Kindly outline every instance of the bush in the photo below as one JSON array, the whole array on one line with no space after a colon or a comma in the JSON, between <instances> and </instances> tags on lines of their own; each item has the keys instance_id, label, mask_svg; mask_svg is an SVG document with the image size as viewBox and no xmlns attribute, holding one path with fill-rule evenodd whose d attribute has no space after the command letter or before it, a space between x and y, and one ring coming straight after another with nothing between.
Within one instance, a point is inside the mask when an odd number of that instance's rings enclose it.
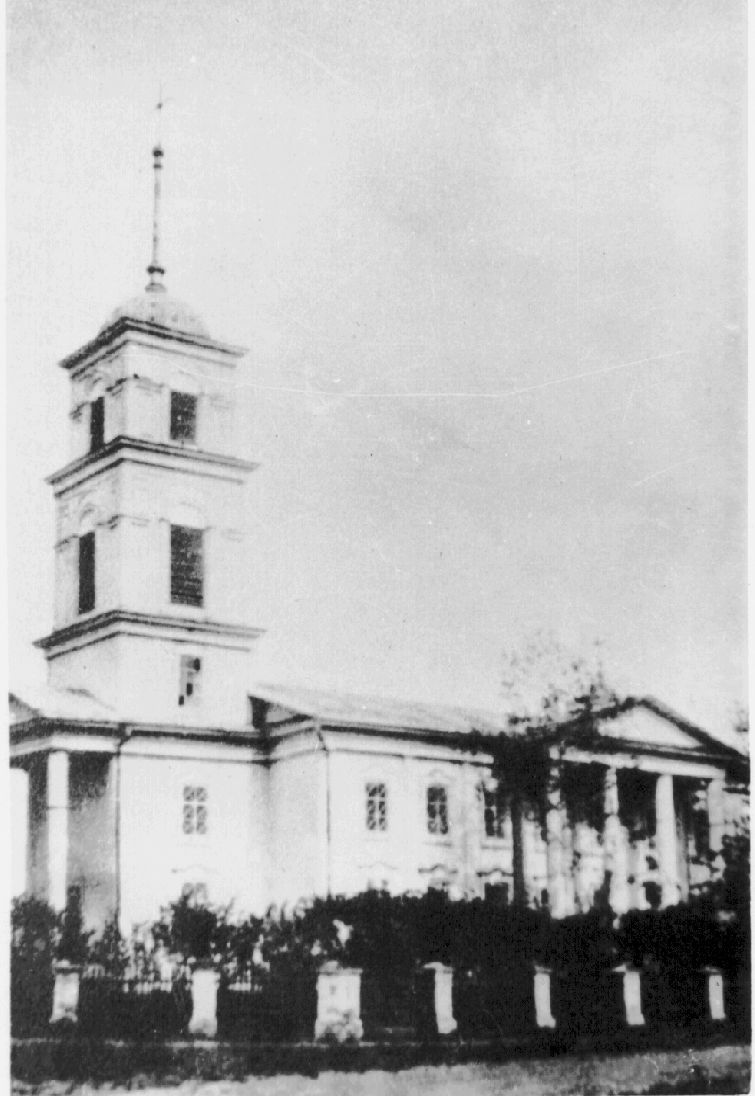
<instances>
[{"instance_id":1,"label":"bush","mask_svg":"<svg viewBox=\"0 0 755 1096\"><path fill-rule=\"evenodd\" d=\"M11 1033L19 1037L45 1034L48 1028L52 1007L54 980L54 964L58 934L58 915L44 902L28 895L13 900L11 915Z\"/></svg>"}]
</instances>

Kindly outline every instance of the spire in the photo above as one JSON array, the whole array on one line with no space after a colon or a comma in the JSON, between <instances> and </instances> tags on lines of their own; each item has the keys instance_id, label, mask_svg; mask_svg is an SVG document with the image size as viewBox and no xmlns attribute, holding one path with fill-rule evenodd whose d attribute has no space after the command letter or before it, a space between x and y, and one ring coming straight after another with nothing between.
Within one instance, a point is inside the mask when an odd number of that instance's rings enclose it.
<instances>
[{"instance_id":1,"label":"spire","mask_svg":"<svg viewBox=\"0 0 755 1096\"><path fill-rule=\"evenodd\" d=\"M158 132L157 141L153 149L154 196L153 213L153 226L152 255L150 264L147 269L150 279L146 288L147 292L165 292L165 287L162 281L165 271L159 259L160 231L161 178L163 151L160 139L160 126L161 114L164 104L161 87L159 99L156 108L158 112Z\"/></svg>"}]
</instances>

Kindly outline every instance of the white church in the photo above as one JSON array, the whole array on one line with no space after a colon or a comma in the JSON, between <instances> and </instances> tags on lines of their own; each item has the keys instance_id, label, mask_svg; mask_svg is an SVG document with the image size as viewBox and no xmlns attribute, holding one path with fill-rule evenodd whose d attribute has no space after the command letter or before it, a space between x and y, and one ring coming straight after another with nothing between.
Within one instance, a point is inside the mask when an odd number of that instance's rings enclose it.
<instances>
[{"instance_id":1,"label":"white church","mask_svg":"<svg viewBox=\"0 0 755 1096\"><path fill-rule=\"evenodd\" d=\"M125 932L183 894L242 912L261 912L270 905L382 886L395 894L441 887L454 896L489 895L549 908L555 917L585 910L602 894L617 912L682 901L720 870L722 841L736 809L726 787L741 755L650 698L631 699L592 714L588 735L571 721L539 730L512 723L505 713L470 711L285 687L251 687L254 645L262 630L246 617L234 577L248 549L245 531L246 488L256 466L238 456L233 379L244 350L212 338L197 314L167 294L159 254L160 149L155 148L155 233L147 291L116 309L94 337L59 363L70 377L70 460L49 478L56 505L54 625L39 642L48 662L48 685L36 695L11 695L10 758L26 786L26 889L60 909L73 899L93 929L115 916Z\"/></svg>"}]
</instances>

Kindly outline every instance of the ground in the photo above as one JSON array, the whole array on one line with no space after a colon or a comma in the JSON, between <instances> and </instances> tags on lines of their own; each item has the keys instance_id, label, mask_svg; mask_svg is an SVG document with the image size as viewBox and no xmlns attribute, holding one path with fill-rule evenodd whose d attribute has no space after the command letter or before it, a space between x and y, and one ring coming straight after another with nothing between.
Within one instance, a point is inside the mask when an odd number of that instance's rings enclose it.
<instances>
[{"instance_id":1,"label":"ground","mask_svg":"<svg viewBox=\"0 0 755 1096\"><path fill-rule=\"evenodd\" d=\"M152 1086L146 1078L134 1077L129 1088L73 1086L68 1082L48 1082L37 1087L16 1082L13 1091L21 1096L89 1096L95 1092L116 1096L139 1089L142 1096L345 1096L403 1096L435 1094L442 1096L498 1096L503 1093L514 1093L518 1096L615 1096L619 1094L674 1093L748 1093L751 1055L749 1046L734 1045L713 1048L639 1054L562 1056L555 1058L522 1060L496 1064L478 1063L450 1066L420 1067L398 1072L370 1071L363 1073L324 1072L317 1078L287 1075L232 1081L187 1081L169 1088Z\"/></svg>"}]
</instances>

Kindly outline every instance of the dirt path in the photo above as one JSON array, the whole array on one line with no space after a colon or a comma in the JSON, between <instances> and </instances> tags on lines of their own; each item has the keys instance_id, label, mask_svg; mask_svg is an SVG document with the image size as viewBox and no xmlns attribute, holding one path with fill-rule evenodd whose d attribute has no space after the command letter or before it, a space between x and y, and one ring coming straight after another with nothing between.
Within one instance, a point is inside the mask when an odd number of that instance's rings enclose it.
<instances>
[{"instance_id":1,"label":"dirt path","mask_svg":"<svg viewBox=\"0 0 755 1096\"><path fill-rule=\"evenodd\" d=\"M398 1072L371 1071L363 1073L324 1072L317 1078L288 1075L232 1081L187 1081L171 1087L155 1086L145 1077L134 1076L130 1088L86 1085L73 1087L67 1082L48 1082L38 1087L15 1083L13 1093L43 1096L91 1096L95 1093L119 1096L139 1091L141 1096L282 1096L424 1096L499 1096L503 1093L514 1093L518 1096L613 1096L645 1093L660 1086L662 1090L672 1085L677 1093L706 1092L749 1092L751 1052L748 1046L727 1046L683 1051L603 1056L594 1055L515 1061L499 1064L479 1063L438 1067L426 1066Z\"/></svg>"}]
</instances>

